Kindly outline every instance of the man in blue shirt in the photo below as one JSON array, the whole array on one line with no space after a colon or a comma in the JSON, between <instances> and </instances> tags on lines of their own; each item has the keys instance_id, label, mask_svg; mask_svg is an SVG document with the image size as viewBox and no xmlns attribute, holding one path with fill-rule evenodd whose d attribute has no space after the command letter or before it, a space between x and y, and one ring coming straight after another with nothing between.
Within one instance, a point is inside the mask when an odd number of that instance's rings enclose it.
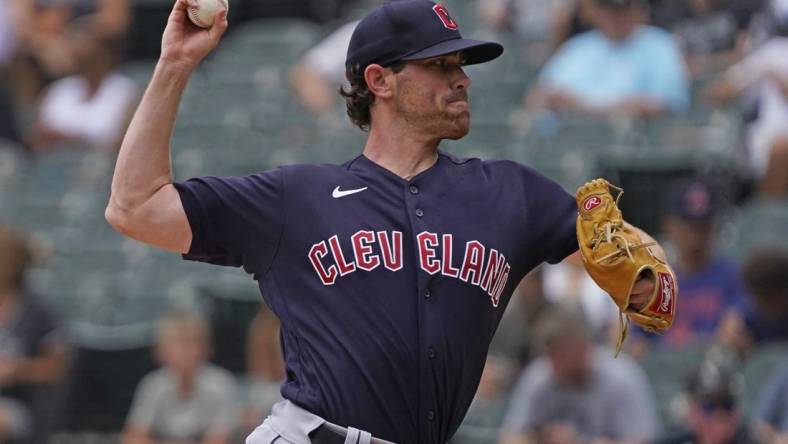
<instances>
[{"instance_id":1,"label":"man in blue shirt","mask_svg":"<svg viewBox=\"0 0 788 444\"><path fill-rule=\"evenodd\" d=\"M690 98L686 69L679 47L670 34L660 29L642 24L645 15L640 0L591 0L590 17L595 29L576 36L565 43L543 68L536 86L528 96L527 103L530 108L548 107L557 110L577 111L595 114L631 114L645 117L680 113L688 108Z\"/></svg>"}]
</instances>

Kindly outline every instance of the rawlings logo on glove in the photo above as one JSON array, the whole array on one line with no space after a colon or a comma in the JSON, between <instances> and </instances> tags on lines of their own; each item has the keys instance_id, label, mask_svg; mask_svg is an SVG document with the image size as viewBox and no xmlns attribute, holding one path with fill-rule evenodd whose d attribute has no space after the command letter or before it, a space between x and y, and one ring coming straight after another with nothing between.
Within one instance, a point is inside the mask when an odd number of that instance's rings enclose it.
<instances>
[{"instance_id":1,"label":"rawlings logo on glove","mask_svg":"<svg viewBox=\"0 0 788 444\"><path fill-rule=\"evenodd\" d=\"M649 331L661 331L670 327L674 318L678 288L674 274L667 262L664 253L654 240L643 231L625 222L617 203L623 193L621 189L612 186L605 179L596 179L579 188L575 197L579 211L576 225L577 237L585 268L594 281L609 294L619 308L621 328L616 354L620 351L628 331L628 322L624 322L624 316ZM630 296L636 282L642 278L654 280L654 290L647 304L639 310L630 305ZM619 192L615 199L610 192L611 186Z\"/></svg>"}]
</instances>

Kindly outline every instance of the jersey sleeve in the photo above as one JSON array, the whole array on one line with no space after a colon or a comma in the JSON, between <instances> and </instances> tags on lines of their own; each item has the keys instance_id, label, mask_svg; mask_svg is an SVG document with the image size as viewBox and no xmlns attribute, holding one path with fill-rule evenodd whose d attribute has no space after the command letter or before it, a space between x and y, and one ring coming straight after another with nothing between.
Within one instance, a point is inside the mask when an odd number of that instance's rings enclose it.
<instances>
[{"instance_id":1,"label":"jersey sleeve","mask_svg":"<svg viewBox=\"0 0 788 444\"><path fill-rule=\"evenodd\" d=\"M539 263L546 262L554 264L560 262L567 256L576 251L578 247L575 226L577 211L574 197L567 193L560 185L532 170L527 167L525 182L527 205L525 216L526 221L525 228L529 232L528 241L529 252L535 257L540 258Z\"/></svg>"},{"instance_id":2,"label":"jersey sleeve","mask_svg":"<svg viewBox=\"0 0 788 444\"><path fill-rule=\"evenodd\" d=\"M185 259L235 267L242 266L249 273L264 273L270 266L275 256L284 225L283 172L281 168L243 177L201 177L174 184L178 191L191 228L193 237L189 252L184 255Z\"/></svg>"}]
</instances>

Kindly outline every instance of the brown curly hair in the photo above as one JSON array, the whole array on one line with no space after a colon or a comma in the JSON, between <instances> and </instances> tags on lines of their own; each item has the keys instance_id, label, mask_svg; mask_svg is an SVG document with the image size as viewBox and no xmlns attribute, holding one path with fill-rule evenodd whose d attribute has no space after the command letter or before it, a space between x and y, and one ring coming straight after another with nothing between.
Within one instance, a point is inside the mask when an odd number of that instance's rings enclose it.
<instances>
[{"instance_id":1,"label":"brown curly hair","mask_svg":"<svg viewBox=\"0 0 788 444\"><path fill-rule=\"evenodd\" d=\"M352 123L359 127L362 131L369 131L371 120L370 108L374 102L375 97L369 90L364 77L365 67L358 65L346 67L346 77L350 85L349 89L345 90L344 86L339 88L339 93L346 101L347 113ZM405 61L400 61L387 66L394 72L399 73L405 66Z\"/></svg>"}]
</instances>

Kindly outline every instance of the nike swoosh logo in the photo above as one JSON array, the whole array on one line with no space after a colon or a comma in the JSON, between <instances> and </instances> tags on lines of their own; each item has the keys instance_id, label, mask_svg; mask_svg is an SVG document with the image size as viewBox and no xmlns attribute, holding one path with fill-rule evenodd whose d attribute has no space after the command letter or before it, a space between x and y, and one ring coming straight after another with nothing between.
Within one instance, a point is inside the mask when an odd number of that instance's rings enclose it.
<instances>
[{"instance_id":1,"label":"nike swoosh logo","mask_svg":"<svg viewBox=\"0 0 788 444\"><path fill-rule=\"evenodd\" d=\"M367 189L368 187L359 188L359 189L346 190L342 191L338 185L333 191L332 193L332 197L335 198L340 198L361 192Z\"/></svg>"}]
</instances>

